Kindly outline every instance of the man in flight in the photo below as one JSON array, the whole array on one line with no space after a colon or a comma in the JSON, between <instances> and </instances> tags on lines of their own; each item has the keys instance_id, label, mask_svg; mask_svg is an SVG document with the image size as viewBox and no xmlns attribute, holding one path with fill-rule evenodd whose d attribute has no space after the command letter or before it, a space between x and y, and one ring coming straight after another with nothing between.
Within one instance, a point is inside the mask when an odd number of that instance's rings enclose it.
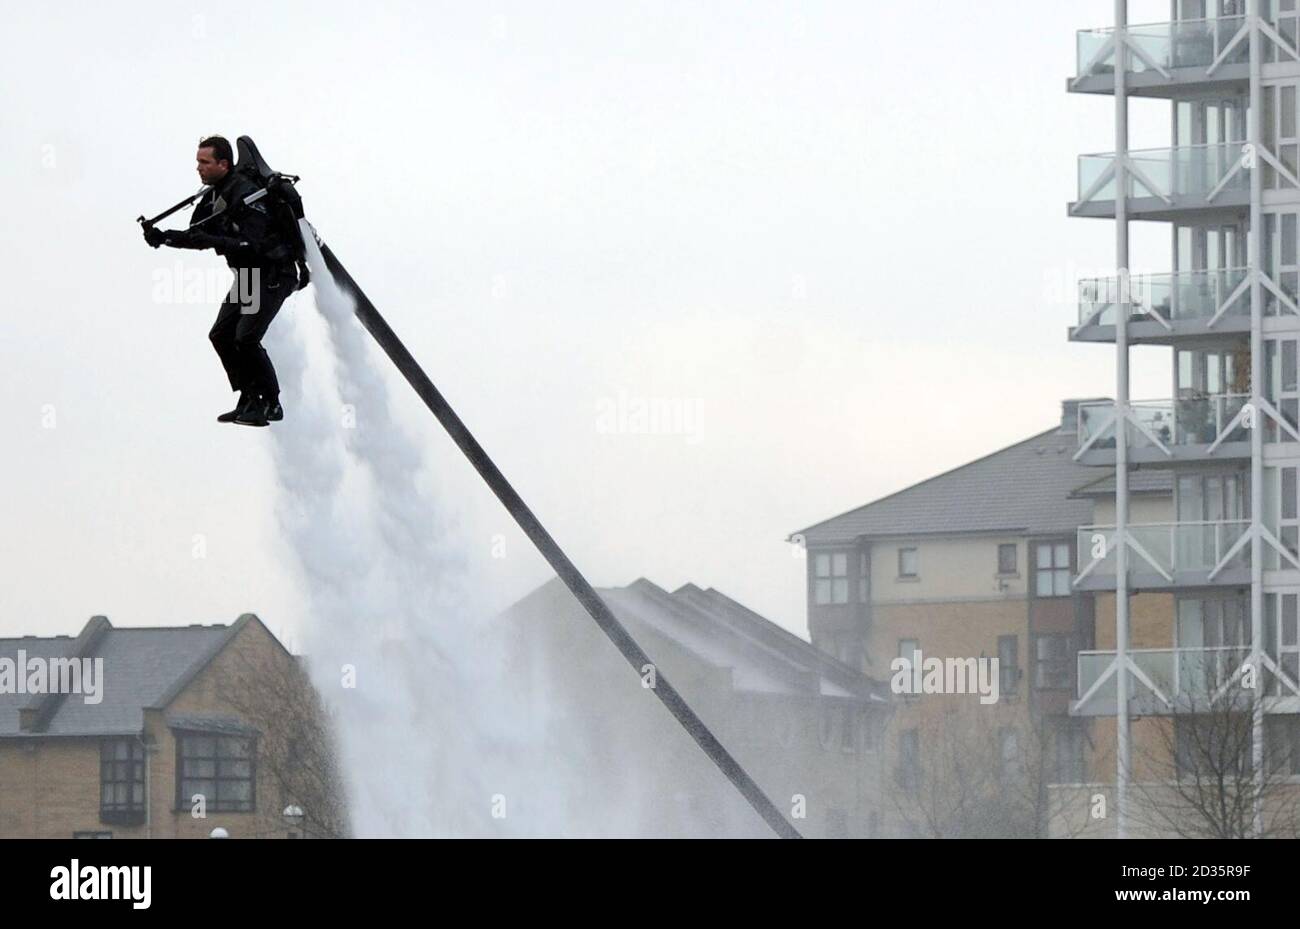
<instances>
[{"instance_id":1,"label":"man in flight","mask_svg":"<svg viewBox=\"0 0 1300 929\"><path fill-rule=\"evenodd\" d=\"M260 187L234 168L234 153L228 140L218 135L201 139L196 155L197 171L206 189L194 210L188 229L167 231L145 226L144 240L155 249L161 245L187 249L214 249L235 273L235 281L220 308L209 336L224 368L232 389L241 394L234 409L217 417L218 421L263 427L283 419L275 370L261 341L286 298L298 288L298 278L292 249L276 226L265 198L248 204L244 201Z\"/></svg>"}]
</instances>

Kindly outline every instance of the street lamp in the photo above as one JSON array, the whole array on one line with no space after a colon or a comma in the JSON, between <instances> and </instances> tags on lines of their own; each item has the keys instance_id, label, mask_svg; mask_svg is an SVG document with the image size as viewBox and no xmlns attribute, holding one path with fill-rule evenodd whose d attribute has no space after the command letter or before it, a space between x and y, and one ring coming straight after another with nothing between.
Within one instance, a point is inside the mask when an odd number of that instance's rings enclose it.
<instances>
[{"instance_id":1,"label":"street lamp","mask_svg":"<svg viewBox=\"0 0 1300 929\"><path fill-rule=\"evenodd\" d=\"M299 806L295 804L289 804L283 811L282 815L291 830L296 828L300 830L305 819L305 815L303 809ZM288 837L293 838L305 837L305 831L300 835L296 835L291 831Z\"/></svg>"}]
</instances>

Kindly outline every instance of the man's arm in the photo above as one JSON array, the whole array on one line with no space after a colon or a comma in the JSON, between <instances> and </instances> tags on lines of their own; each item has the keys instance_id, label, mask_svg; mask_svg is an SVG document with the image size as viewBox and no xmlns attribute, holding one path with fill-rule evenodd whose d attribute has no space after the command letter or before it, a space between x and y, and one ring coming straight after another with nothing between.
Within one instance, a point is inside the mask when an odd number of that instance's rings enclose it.
<instances>
[{"instance_id":1,"label":"man's arm","mask_svg":"<svg viewBox=\"0 0 1300 929\"><path fill-rule=\"evenodd\" d=\"M156 248L162 245L176 248L197 250L214 249L220 254L226 255L237 249L247 249L250 243L242 238L208 233L202 230L159 230L153 227L145 227L144 232L145 241L152 247Z\"/></svg>"}]
</instances>

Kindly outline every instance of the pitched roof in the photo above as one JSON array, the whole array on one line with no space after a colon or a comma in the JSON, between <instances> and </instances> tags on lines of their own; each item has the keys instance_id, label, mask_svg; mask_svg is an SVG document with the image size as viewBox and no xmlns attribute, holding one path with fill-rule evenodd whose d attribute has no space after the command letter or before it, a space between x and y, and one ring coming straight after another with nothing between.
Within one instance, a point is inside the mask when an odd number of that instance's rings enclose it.
<instances>
[{"instance_id":1,"label":"pitched roof","mask_svg":"<svg viewBox=\"0 0 1300 929\"><path fill-rule=\"evenodd\" d=\"M1091 520L1091 501L1070 496L1077 487L1097 478L1099 470L1076 463L1072 457L1078 445L1075 432L1054 428L880 499L795 532L809 545L851 542L863 537L873 538L982 533L1051 534L1073 531Z\"/></svg>"},{"instance_id":2,"label":"pitched roof","mask_svg":"<svg viewBox=\"0 0 1300 929\"><path fill-rule=\"evenodd\" d=\"M1173 482L1172 473L1167 470L1138 469L1130 472L1129 479L1129 494L1173 494ZM1108 471L1105 475L1073 490L1072 496L1079 498L1113 497L1116 492L1116 478L1113 471Z\"/></svg>"},{"instance_id":3,"label":"pitched roof","mask_svg":"<svg viewBox=\"0 0 1300 929\"><path fill-rule=\"evenodd\" d=\"M246 623L257 618L247 613L230 625L130 628L114 628L104 617L94 617L79 636L0 638L0 657L16 661L20 648L29 657L102 659L102 678L99 682L100 703L87 703L82 694L46 695L0 693L0 738L17 737L126 735L143 732L145 709L164 708L212 659ZM20 725L20 709L34 715L40 722L24 731Z\"/></svg>"},{"instance_id":4,"label":"pitched roof","mask_svg":"<svg viewBox=\"0 0 1300 929\"><path fill-rule=\"evenodd\" d=\"M835 696L883 703L883 685L817 649L805 641L717 591L688 584L671 593L642 577L623 588L598 588L596 592L635 637L643 629L650 629L709 667L730 671L732 687L739 692L812 696ZM558 577L552 579L508 609L506 613L526 610L555 596L581 610Z\"/></svg>"}]
</instances>

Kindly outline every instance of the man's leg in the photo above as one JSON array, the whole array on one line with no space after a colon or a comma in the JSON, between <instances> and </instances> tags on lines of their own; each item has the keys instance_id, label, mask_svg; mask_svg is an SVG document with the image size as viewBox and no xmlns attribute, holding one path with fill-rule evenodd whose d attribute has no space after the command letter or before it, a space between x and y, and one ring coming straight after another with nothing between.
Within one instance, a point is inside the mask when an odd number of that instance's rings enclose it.
<instances>
[{"instance_id":1,"label":"man's leg","mask_svg":"<svg viewBox=\"0 0 1300 929\"><path fill-rule=\"evenodd\" d=\"M210 331L209 338L218 355L233 390L243 389L239 355L236 346L236 328L241 318L238 297L231 293L226 298L220 308L213 326Z\"/></svg>"},{"instance_id":2,"label":"man's leg","mask_svg":"<svg viewBox=\"0 0 1300 929\"><path fill-rule=\"evenodd\" d=\"M278 404L279 386L273 365L261 341L284 302L293 290L293 282L274 272L265 272L258 288L257 313L241 314L235 327L234 340L242 381L247 389L260 395L265 401L263 413L273 410Z\"/></svg>"}]
</instances>

